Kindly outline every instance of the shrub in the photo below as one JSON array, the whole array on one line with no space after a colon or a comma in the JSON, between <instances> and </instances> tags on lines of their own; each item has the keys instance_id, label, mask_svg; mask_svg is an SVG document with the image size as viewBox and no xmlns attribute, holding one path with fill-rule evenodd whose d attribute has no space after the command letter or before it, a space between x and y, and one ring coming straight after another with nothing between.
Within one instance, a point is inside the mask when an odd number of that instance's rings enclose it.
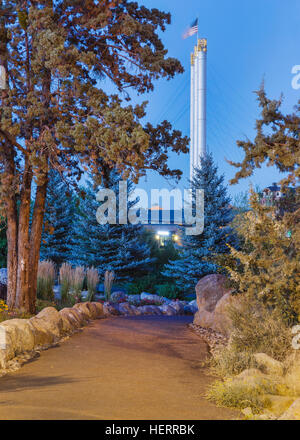
<instances>
[{"instance_id":1,"label":"shrub","mask_svg":"<svg viewBox=\"0 0 300 440\"><path fill-rule=\"evenodd\" d=\"M170 299L184 299L184 296L181 290L174 284L170 283L165 283L167 284L164 284L156 286L158 294L163 297Z\"/></svg>"},{"instance_id":2,"label":"shrub","mask_svg":"<svg viewBox=\"0 0 300 440\"><path fill-rule=\"evenodd\" d=\"M114 272L112 271L108 271L108 269L105 273L104 280L104 289L106 300L108 301L110 300L112 287L115 276Z\"/></svg>"},{"instance_id":3,"label":"shrub","mask_svg":"<svg viewBox=\"0 0 300 440\"><path fill-rule=\"evenodd\" d=\"M243 409L247 407L251 407L253 413L259 413L265 408L269 407L271 403L269 398L264 395L264 393L270 393L274 392L273 387L266 383L264 387L261 383L254 386L241 381L234 381L228 380L224 382L218 380L211 386L206 396L210 400L214 401L219 406L223 406Z\"/></svg>"},{"instance_id":4,"label":"shrub","mask_svg":"<svg viewBox=\"0 0 300 440\"><path fill-rule=\"evenodd\" d=\"M56 303L52 301L46 300L37 299L36 304L36 313L38 313L42 310L47 307L52 307L56 308L57 304Z\"/></svg>"},{"instance_id":5,"label":"shrub","mask_svg":"<svg viewBox=\"0 0 300 440\"><path fill-rule=\"evenodd\" d=\"M133 294L131 295L140 294L143 292L146 292L151 294L155 294L156 292L157 277L153 274L148 275L138 279L134 282L127 285L128 294Z\"/></svg>"},{"instance_id":6,"label":"shrub","mask_svg":"<svg viewBox=\"0 0 300 440\"><path fill-rule=\"evenodd\" d=\"M82 293L85 277L85 270L83 266L76 266L72 273L72 283L71 287L72 289L72 293L78 296L81 296L81 291Z\"/></svg>"},{"instance_id":7,"label":"shrub","mask_svg":"<svg viewBox=\"0 0 300 440\"><path fill-rule=\"evenodd\" d=\"M61 301L63 302L67 301L68 295L70 291L72 283L73 273L73 271L71 265L67 263L63 263L60 268L59 275L59 279L61 288L60 293L61 291Z\"/></svg>"},{"instance_id":8,"label":"shrub","mask_svg":"<svg viewBox=\"0 0 300 440\"><path fill-rule=\"evenodd\" d=\"M87 269L87 275L86 273L87 279L87 288L89 293L88 298L89 301L92 301L97 290L97 288L99 281L99 277L97 269L96 269L93 267Z\"/></svg>"},{"instance_id":9,"label":"shrub","mask_svg":"<svg viewBox=\"0 0 300 440\"><path fill-rule=\"evenodd\" d=\"M39 262L38 270L37 285L37 296L39 299L52 301L54 299L54 295L53 288L55 280L56 275L55 266L53 262L49 260L44 260L46 261Z\"/></svg>"},{"instance_id":10,"label":"shrub","mask_svg":"<svg viewBox=\"0 0 300 440\"><path fill-rule=\"evenodd\" d=\"M261 352L265 353L279 361L283 361L292 350L291 343L291 331L283 317L280 313L264 304L251 295L242 295L238 304L229 308L229 315L232 321L234 331L231 336L231 344L232 349L238 352L248 351L250 353Z\"/></svg>"},{"instance_id":11,"label":"shrub","mask_svg":"<svg viewBox=\"0 0 300 440\"><path fill-rule=\"evenodd\" d=\"M242 295L237 303L228 308L228 313L232 321L233 329L229 344L215 351L211 360L211 367L213 372L221 376L230 376L239 373L245 369L256 367L256 364L253 358L253 353L262 352L277 360L282 361L292 352L291 341L291 331L284 320L282 316L257 300L251 295Z\"/></svg>"}]
</instances>

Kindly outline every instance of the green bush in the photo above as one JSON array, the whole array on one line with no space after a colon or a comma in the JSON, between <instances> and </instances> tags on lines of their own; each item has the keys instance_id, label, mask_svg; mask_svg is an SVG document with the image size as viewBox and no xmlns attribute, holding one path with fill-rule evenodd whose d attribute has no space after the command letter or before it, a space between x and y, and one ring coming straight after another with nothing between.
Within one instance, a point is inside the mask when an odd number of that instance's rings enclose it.
<instances>
[{"instance_id":1,"label":"green bush","mask_svg":"<svg viewBox=\"0 0 300 440\"><path fill-rule=\"evenodd\" d=\"M174 284L168 283L167 283L160 285L156 286L157 293L161 296L170 299L184 299L184 296L179 288Z\"/></svg>"},{"instance_id":2,"label":"green bush","mask_svg":"<svg viewBox=\"0 0 300 440\"><path fill-rule=\"evenodd\" d=\"M156 292L157 277L153 274L150 274L146 276L136 280L136 281L131 283L126 286L128 293L133 295L136 294L141 294L142 292L146 292L151 294L155 294Z\"/></svg>"},{"instance_id":3,"label":"green bush","mask_svg":"<svg viewBox=\"0 0 300 440\"><path fill-rule=\"evenodd\" d=\"M222 406L243 409L249 407L252 409L253 413L259 413L265 408L269 407L271 403L269 398L264 395L264 393L272 393L274 388L267 385L263 386L260 384L253 386L241 381L231 381L229 380L225 382L216 381L210 388L206 396L209 400L214 401L218 406Z\"/></svg>"}]
</instances>

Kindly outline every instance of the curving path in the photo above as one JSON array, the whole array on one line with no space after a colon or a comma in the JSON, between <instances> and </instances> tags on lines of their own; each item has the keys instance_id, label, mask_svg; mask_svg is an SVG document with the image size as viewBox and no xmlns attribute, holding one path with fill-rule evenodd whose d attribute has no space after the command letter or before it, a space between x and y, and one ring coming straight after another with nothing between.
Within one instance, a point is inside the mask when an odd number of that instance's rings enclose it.
<instances>
[{"instance_id":1,"label":"curving path","mask_svg":"<svg viewBox=\"0 0 300 440\"><path fill-rule=\"evenodd\" d=\"M237 418L237 413L223 408L218 408L202 397L210 380L201 365L207 354L206 345L186 327L191 317L173 317L147 316L145 317L121 317L95 321L82 332L76 334L55 348L42 352L39 358L25 365L16 372L0 378L0 419L105 419L109 420L152 419L160 420L169 419L177 420L190 419L230 419Z\"/></svg>"}]
</instances>

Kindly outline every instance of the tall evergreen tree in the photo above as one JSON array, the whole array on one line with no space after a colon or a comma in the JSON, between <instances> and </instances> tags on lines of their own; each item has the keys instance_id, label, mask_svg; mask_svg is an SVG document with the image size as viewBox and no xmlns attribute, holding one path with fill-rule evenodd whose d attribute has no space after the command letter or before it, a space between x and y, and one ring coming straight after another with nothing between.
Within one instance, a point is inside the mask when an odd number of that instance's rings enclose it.
<instances>
[{"instance_id":1,"label":"tall evergreen tree","mask_svg":"<svg viewBox=\"0 0 300 440\"><path fill-rule=\"evenodd\" d=\"M69 182L76 185L85 171L97 174L99 181L105 177L106 169L117 168L122 175L136 181L149 167L167 176L181 177L181 170L171 170L166 164L169 151L187 152L188 139L163 120L157 127L141 121L146 115L146 101L136 105L129 104L131 92L140 94L153 90L155 80L161 78L170 79L184 70L179 61L168 56L159 34L170 22L170 14L146 7L128 0L0 0L0 64L6 71L6 85L1 94L0 133L0 200L7 218L8 258L8 305L34 313L36 296L37 274L49 171L53 165L64 173ZM30 223L30 204L35 187L32 218ZM118 92L111 94L112 89Z\"/></svg>"},{"instance_id":2,"label":"tall evergreen tree","mask_svg":"<svg viewBox=\"0 0 300 440\"><path fill-rule=\"evenodd\" d=\"M204 230L202 234L197 235L185 236L183 242L183 248L180 259L168 263L162 273L166 276L172 278L178 286L186 291L194 291L195 286L199 279L207 274L216 273L219 268L215 258L219 254L228 253L228 244L234 242L234 235L229 225L234 216L232 208L230 206L230 199L227 194L227 190L224 184L224 175L219 176L217 167L213 161L212 155L208 154L206 157L201 159L201 167L196 170L191 185L193 194L197 188L204 190Z\"/></svg>"},{"instance_id":3,"label":"tall evergreen tree","mask_svg":"<svg viewBox=\"0 0 300 440\"><path fill-rule=\"evenodd\" d=\"M90 182L87 187L85 197L80 200L75 219L75 244L72 262L96 267L102 276L106 270L114 270L117 281L129 281L138 276L145 275L152 260L150 257L150 248L143 240L143 227L141 224L133 225L129 223L124 225L118 224L118 217L116 225L105 224L101 225L97 222L96 213L99 204L96 200L96 192ZM115 174L111 181L110 189L114 190L118 200L118 187L119 179ZM133 184L129 182L128 187L128 193L132 193ZM132 207L135 202L128 202L128 209Z\"/></svg>"},{"instance_id":4,"label":"tall evergreen tree","mask_svg":"<svg viewBox=\"0 0 300 440\"><path fill-rule=\"evenodd\" d=\"M73 198L68 193L68 188L58 172L52 169L50 172L50 178L47 192L41 248L40 254L42 259L50 259L59 266L64 262L69 260L71 249L73 242L72 237L74 206Z\"/></svg>"}]
</instances>

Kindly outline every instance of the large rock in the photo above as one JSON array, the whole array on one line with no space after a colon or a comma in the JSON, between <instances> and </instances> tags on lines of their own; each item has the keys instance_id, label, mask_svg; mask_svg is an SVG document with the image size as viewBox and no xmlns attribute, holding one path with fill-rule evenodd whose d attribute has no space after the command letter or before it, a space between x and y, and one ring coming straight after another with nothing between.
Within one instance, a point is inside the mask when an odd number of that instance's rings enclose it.
<instances>
[{"instance_id":1,"label":"large rock","mask_svg":"<svg viewBox=\"0 0 300 440\"><path fill-rule=\"evenodd\" d=\"M116 291L111 294L110 301L115 302L125 301L127 299L126 294L122 291Z\"/></svg>"},{"instance_id":2,"label":"large rock","mask_svg":"<svg viewBox=\"0 0 300 440\"><path fill-rule=\"evenodd\" d=\"M151 294L146 292L142 292L140 296L141 298L141 300L146 300L150 301L157 302L161 303L161 297L155 294Z\"/></svg>"},{"instance_id":3,"label":"large rock","mask_svg":"<svg viewBox=\"0 0 300 440\"><path fill-rule=\"evenodd\" d=\"M231 321L227 313L228 305L235 301L231 295L232 290L226 286L226 276L219 274L214 274L212 275L207 275L200 280L196 286L196 290L198 311L195 313L194 320L194 324L198 325L205 328L210 328L227 336L229 336L231 329Z\"/></svg>"},{"instance_id":4,"label":"large rock","mask_svg":"<svg viewBox=\"0 0 300 440\"><path fill-rule=\"evenodd\" d=\"M1 268L0 271L0 283L6 285L7 285L7 268Z\"/></svg>"},{"instance_id":5,"label":"large rock","mask_svg":"<svg viewBox=\"0 0 300 440\"><path fill-rule=\"evenodd\" d=\"M197 283L196 287L197 303L199 311L206 310L204 311L212 312L214 311L217 303L225 294L232 291L225 286L227 280L225 276L220 274L212 274L204 277Z\"/></svg>"},{"instance_id":6,"label":"large rock","mask_svg":"<svg viewBox=\"0 0 300 440\"><path fill-rule=\"evenodd\" d=\"M102 303L98 302L93 302L91 303L95 308L97 312L97 318L103 317L104 316L103 305Z\"/></svg>"},{"instance_id":7,"label":"large rock","mask_svg":"<svg viewBox=\"0 0 300 440\"><path fill-rule=\"evenodd\" d=\"M17 355L27 351L32 351L35 344L34 337L27 319L11 319L13 320L4 321L1 325L1 332L3 337L5 334L3 350L5 351L4 358L6 360L10 359Z\"/></svg>"},{"instance_id":8,"label":"large rock","mask_svg":"<svg viewBox=\"0 0 300 440\"><path fill-rule=\"evenodd\" d=\"M47 307L42 310L35 318L38 322L40 321L42 327L49 331L49 332L54 334L57 338L60 338L63 333L63 324L62 319L58 311L53 307Z\"/></svg>"}]
</instances>

